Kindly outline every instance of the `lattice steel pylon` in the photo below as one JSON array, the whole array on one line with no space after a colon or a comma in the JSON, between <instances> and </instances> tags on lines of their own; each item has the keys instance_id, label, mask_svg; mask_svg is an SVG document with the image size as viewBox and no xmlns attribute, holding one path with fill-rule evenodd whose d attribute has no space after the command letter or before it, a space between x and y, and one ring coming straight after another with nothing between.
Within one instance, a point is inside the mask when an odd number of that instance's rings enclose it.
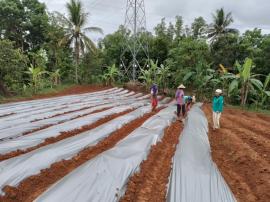
<instances>
[{"instance_id":1,"label":"lattice steel pylon","mask_svg":"<svg viewBox=\"0 0 270 202\"><path fill-rule=\"evenodd\" d=\"M125 36L125 41L124 45L120 59L121 68L128 77L136 81L138 72L137 70L141 68L142 65L147 65L149 61L149 56L148 45L147 41L142 39L140 36L143 32L146 32L146 18L144 0L127 0L125 19L125 23L124 26L128 31ZM129 52L133 59L129 62L125 56ZM138 53L144 53L140 55L140 58L138 58ZM142 64L141 61L146 61L145 64Z\"/></svg>"}]
</instances>

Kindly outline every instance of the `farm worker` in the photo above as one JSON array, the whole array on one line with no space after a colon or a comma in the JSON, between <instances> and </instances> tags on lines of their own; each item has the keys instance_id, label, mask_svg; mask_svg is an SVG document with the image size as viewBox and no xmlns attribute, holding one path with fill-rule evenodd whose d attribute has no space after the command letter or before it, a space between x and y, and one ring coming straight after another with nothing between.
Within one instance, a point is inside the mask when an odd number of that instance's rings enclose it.
<instances>
[{"instance_id":1,"label":"farm worker","mask_svg":"<svg viewBox=\"0 0 270 202\"><path fill-rule=\"evenodd\" d=\"M184 96L185 101L186 105L186 111L188 112L190 110L193 100L192 96Z\"/></svg>"},{"instance_id":2,"label":"farm worker","mask_svg":"<svg viewBox=\"0 0 270 202\"><path fill-rule=\"evenodd\" d=\"M184 119L185 115L185 111L186 113L185 106L184 91L185 87L182 83L180 86L178 86L175 96L176 101L177 105L177 116L179 121L180 119L180 118L181 112Z\"/></svg>"},{"instance_id":3,"label":"farm worker","mask_svg":"<svg viewBox=\"0 0 270 202\"><path fill-rule=\"evenodd\" d=\"M158 86L155 84L153 84L150 90L151 92L151 98L152 110L153 112L156 108L158 104L158 100L157 96L158 92Z\"/></svg>"},{"instance_id":4,"label":"farm worker","mask_svg":"<svg viewBox=\"0 0 270 202\"><path fill-rule=\"evenodd\" d=\"M196 98L195 94L193 94L192 99L192 103L196 103Z\"/></svg>"},{"instance_id":5,"label":"farm worker","mask_svg":"<svg viewBox=\"0 0 270 202\"><path fill-rule=\"evenodd\" d=\"M217 89L215 92L215 95L212 102L213 116L213 128L214 130L220 128L220 121L221 113L223 112L223 108L224 100L222 95L222 91L221 89Z\"/></svg>"}]
</instances>

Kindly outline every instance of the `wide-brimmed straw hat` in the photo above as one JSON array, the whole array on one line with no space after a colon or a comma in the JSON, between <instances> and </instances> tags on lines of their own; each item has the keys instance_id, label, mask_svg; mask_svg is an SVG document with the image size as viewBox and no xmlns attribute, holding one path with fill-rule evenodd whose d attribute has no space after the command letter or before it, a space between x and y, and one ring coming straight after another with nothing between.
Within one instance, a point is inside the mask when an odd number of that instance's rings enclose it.
<instances>
[{"instance_id":1,"label":"wide-brimmed straw hat","mask_svg":"<svg viewBox=\"0 0 270 202\"><path fill-rule=\"evenodd\" d=\"M177 87L180 89L185 89L186 87L182 84L179 86Z\"/></svg>"},{"instance_id":2,"label":"wide-brimmed straw hat","mask_svg":"<svg viewBox=\"0 0 270 202\"><path fill-rule=\"evenodd\" d=\"M222 94L222 90L221 89L217 89L215 92L219 94Z\"/></svg>"}]
</instances>

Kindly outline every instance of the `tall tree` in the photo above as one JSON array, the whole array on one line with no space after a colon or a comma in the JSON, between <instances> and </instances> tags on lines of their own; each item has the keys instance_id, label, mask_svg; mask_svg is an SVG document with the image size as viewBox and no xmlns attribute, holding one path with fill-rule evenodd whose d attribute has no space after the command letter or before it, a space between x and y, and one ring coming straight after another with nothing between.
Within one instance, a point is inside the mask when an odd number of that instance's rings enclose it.
<instances>
[{"instance_id":1,"label":"tall tree","mask_svg":"<svg viewBox=\"0 0 270 202\"><path fill-rule=\"evenodd\" d=\"M166 37L166 33L167 29L166 25L165 18L162 18L160 23L154 28L156 36L159 37Z\"/></svg>"},{"instance_id":2,"label":"tall tree","mask_svg":"<svg viewBox=\"0 0 270 202\"><path fill-rule=\"evenodd\" d=\"M185 32L184 36L187 37L191 37L192 36L192 32L190 27L187 25L185 25L185 27L184 32Z\"/></svg>"},{"instance_id":3,"label":"tall tree","mask_svg":"<svg viewBox=\"0 0 270 202\"><path fill-rule=\"evenodd\" d=\"M225 67L230 67L231 69L237 59L239 58L239 45L238 40L239 42L239 36L236 34L226 34L228 35L223 35L219 37L212 41L211 46L211 56L213 60L213 68L216 69L220 66L218 65L221 64L225 65Z\"/></svg>"},{"instance_id":4,"label":"tall tree","mask_svg":"<svg viewBox=\"0 0 270 202\"><path fill-rule=\"evenodd\" d=\"M257 57L261 53L261 49L260 48L264 38L262 34L260 29L255 28L254 30L247 30L240 38L239 46L239 50L241 58L240 58L242 62L247 57L249 57L253 59ZM254 61L256 64L255 60Z\"/></svg>"},{"instance_id":5,"label":"tall tree","mask_svg":"<svg viewBox=\"0 0 270 202\"><path fill-rule=\"evenodd\" d=\"M209 31L208 37L214 39L215 39L218 37L228 33L235 33L239 32L235 29L227 27L233 22L233 18L231 12L230 12L227 14L226 15L223 8L220 9L216 10L216 12L217 13L213 14L213 21L214 21L210 26L208 31Z\"/></svg>"},{"instance_id":6,"label":"tall tree","mask_svg":"<svg viewBox=\"0 0 270 202\"><path fill-rule=\"evenodd\" d=\"M41 3L37 0L0 0L0 32L1 38L7 39L15 41L14 45L16 48L20 48L25 51L32 50L38 50L46 39L47 34L48 18L47 14L45 10L45 4Z\"/></svg>"},{"instance_id":7,"label":"tall tree","mask_svg":"<svg viewBox=\"0 0 270 202\"><path fill-rule=\"evenodd\" d=\"M265 35L263 39L260 46L259 47L260 51L259 54L257 54L254 60L254 63L255 61L257 67L256 69L256 73L258 73L266 75L270 72L270 64L270 35Z\"/></svg>"},{"instance_id":8,"label":"tall tree","mask_svg":"<svg viewBox=\"0 0 270 202\"><path fill-rule=\"evenodd\" d=\"M169 49L171 45L171 41L168 35L168 30L166 25L165 18L163 18L159 24L154 28L156 36L154 37L152 41L149 42L149 55L155 62L157 59L159 64L163 63L166 59L168 54Z\"/></svg>"},{"instance_id":9,"label":"tall tree","mask_svg":"<svg viewBox=\"0 0 270 202\"><path fill-rule=\"evenodd\" d=\"M48 41L47 35L48 33L49 19L46 11L46 7L44 3L41 3L37 0L22 0L22 4L25 12L24 15L26 17L26 21L23 24L25 32L25 36L24 37L27 44L27 45L30 49L35 51L40 49L42 46L44 42Z\"/></svg>"},{"instance_id":10,"label":"tall tree","mask_svg":"<svg viewBox=\"0 0 270 202\"><path fill-rule=\"evenodd\" d=\"M47 36L48 40L43 46L46 50L48 55L48 64L46 70L49 71L56 71L57 69L61 69L61 73L63 77L63 78L71 80L70 76L68 75L74 75L73 73L69 74L70 71L74 72L72 68L72 59L73 61L72 52L72 47L71 49L68 45L66 46L61 46L59 45L59 41L64 38L65 34L63 27L57 17L58 15L55 13L49 13L49 24L47 32L48 32Z\"/></svg>"},{"instance_id":11,"label":"tall tree","mask_svg":"<svg viewBox=\"0 0 270 202\"><path fill-rule=\"evenodd\" d=\"M207 26L206 22L203 17L197 17L199 18L195 18L193 23L192 24L191 28L192 28L193 37L196 38L201 38L205 32L207 27Z\"/></svg>"},{"instance_id":12,"label":"tall tree","mask_svg":"<svg viewBox=\"0 0 270 202\"><path fill-rule=\"evenodd\" d=\"M170 49L168 56L167 62L170 61L170 69L175 72L179 70L189 69L188 68L192 69L196 67L198 63L201 63L208 64L210 55L208 46L205 40L196 40L190 37L187 37L180 41L177 47Z\"/></svg>"},{"instance_id":13,"label":"tall tree","mask_svg":"<svg viewBox=\"0 0 270 202\"><path fill-rule=\"evenodd\" d=\"M183 32L183 21L182 16L176 16L175 21L176 19L175 26L175 34L177 39L178 39L182 36Z\"/></svg>"},{"instance_id":14,"label":"tall tree","mask_svg":"<svg viewBox=\"0 0 270 202\"><path fill-rule=\"evenodd\" d=\"M20 49L15 49L13 45L14 43L8 40L0 40L0 95L8 95L10 91L14 91L23 86L23 72L26 68L27 61L27 57L23 54L22 53Z\"/></svg>"},{"instance_id":15,"label":"tall tree","mask_svg":"<svg viewBox=\"0 0 270 202\"><path fill-rule=\"evenodd\" d=\"M175 31L174 25L170 22L168 27L167 30L167 36L170 41L173 41L174 37Z\"/></svg>"},{"instance_id":16,"label":"tall tree","mask_svg":"<svg viewBox=\"0 0 270 202\"><path fill-rule=\"evenodd\" d=\"M126 40L125 37L130 37L130 35L127 31L125 27L121 25L122 26L119 26L118 30L113 33L106 35L103 40L99 42L100 49L102 49L103 55L103 60L104 66L110 66L114 64L119 65L119 58L122 53L122 48L125 47ZM125 55L125 59L128 60L127 63L128 64L132 58L132 54L131 56L130 52L126 52Z\"/></svg>"},{"instance_id":17,"label":"tall tree","mask_svg":"<svg viewBox=\"0 0 270 202\"><path fill-rule=\"evenodd\" d=\"M68 12L68 18L67 18L63 15L59 14L66 25L65 29L66 31L65 37L60 41L60 44L73 44L75 60L76 64L75 69L75 79L77 84L78 82L78 69L80 57L81 53L82 55L84 54L86 50L93 52L96 52L96 47L94 43L86 34L86 32L90 32L103 33L102 29L98 27L88 27L84 28L85 24L86 26L88 14L83 11L83 7L81 2L78 0L71 0L70 2L66 4L66 5Z\"/></svg>"},{"instance_id":18,"label":"tall tree","mask_svg":"<svg viewBox=\"0 0 270 202\"><path fill-rule=\"evenodd\" d=\"M23 47L24 43L23 34L24 36L23 22L25 22L24 8L20 0L3 0L1 1L0 2L0 34L2 39L6 39L10 40L15 41L15 46L18 47Z\"/></svg>"}]
</instances>

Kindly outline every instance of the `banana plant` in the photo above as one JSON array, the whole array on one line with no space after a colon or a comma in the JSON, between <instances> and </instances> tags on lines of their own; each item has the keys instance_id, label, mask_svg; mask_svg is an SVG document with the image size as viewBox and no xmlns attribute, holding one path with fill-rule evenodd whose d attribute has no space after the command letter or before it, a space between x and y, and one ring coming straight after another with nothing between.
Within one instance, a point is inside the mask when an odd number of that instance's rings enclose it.
<instances>
[{"instance_id":1,"label":"banana plant","mask_svg":"<svg viewBox=\"0 0 270 202\"><path fill-rule=\"evenodd\" d=\"M106 84L106 85L110 85L115 83L116 79L116 78L120 76L120 72L114 63L112 66L108 66L106 71L105 74L102 75L101 78Z\"/></svg>"},{"instance_id":2,"label":"banana plant","mask_svg":"<svg viewBox=\"0 0 270 202\"><path fill-rule=\"evenodd\" d=\"M263 107L267 100L270 96L270 90L266 90L268 89L268 85L270 84L270 75L269 73L265 80L263 87L261 90L260 94L260 98L261 102L260 101L260 106Z\"/></svg>"},{"instance_id":3,"label":"banana plant","mask_svg":"<svg viewBox=\"0 0 270 202\"><path fill-rule=\"evenodd\" d=\"M158 61L154 62L152 61L154 60L150 60L150 65L149 69L143 69L139 70L141 71L141 76L139 76L139 79L144 81L143 82L147 85L145 86L149 87L158 80L158 72L159 70L158 65Z\"/></svg>"},{"instance_id":4,"label":"banana plant","mask_svg":"<svg viewBox=\"0 0 270 202\"><path fill-rule=\"evenodd\" d=\"M153 82L150 70L146 69L141 69L141 76L139 76L139 79L143 80L144 83L148 86L150 86Z\"/></svg>"},{"instance_id":5,"label":"banana plant","mask_svg":"<svg viewBox=\"0 0 270 202\"><path fill-rule=\"evenodd\" d=\"M252 59L248 58L246 58L244 64L242 65L239 64L237 60L235 67L238 72L235 74L231 73L227 73L222 76L223 79L227 79L230 80L229 89L228 88L229 95L231 95L236 92L238 95L240 92L240 96L241 104L242 106L246 105L248 95L251 90L260 92L262 90L263 86L262 82L258 79L255 78L261 75L257 74L253 74L252 72L253 66L254 68Z\"/></svg>"},{"instance_id":6,"label":"banana plant","mask_svg":"<svg viewBox=\"0 0 270 202\"><path fill-rule=\"evenodd\" d=\"M50 74L51 85L51 89L55 84L55 86L59 84L60 84L61 80L60 81L61 78L60 69L58 69L53 72L48 73Z\"/></svg>"},{"instance_id":7,"label":"banana plant","mask_svg":"<svg viewBox=\"0 0 270 202\"><path fill-rule=\"evenodd\" d=\"M43 75L48 73L48 72L43 70L42 68L38 67L35 68L32 64L31 65L25 73L29 75L30 77L30 81L32 86L33 86L35 94L36 93L38 89L41 82L42 76Z\"/></svg>"},{"instance_id":8,"label":"banana plant","mask_svg":"<svg viewBox=\"0 0 270 202\"><path fill-rule=\"evenodd\" d=\"M201 97L203 99L207 99L207 94L204 92L208 91L211 92L213 87L214 87L220 84L221 82L221 80L215 77L215 70L212 69L211 70L209 65L201 63L198 63L195 68L188 72L187 72L183 78L183 82L194 87L195 85L196 89L197 97Z\"/></svg>"},{"instance_id":9,"label":"banana plant","mask_svg":"<svg viewBox=\"0 0 270 202\"><path fill-rule=\"evenodd\" d=\"M164 66L166 65L161 64L159 69L158 70L157 77L158 75L157 81L158 79L158 84L162 89L164 93L166 87L167 87L168 82L168 78L170 75L170 70L169 66Z\"/></svg>"}]
</instances>

